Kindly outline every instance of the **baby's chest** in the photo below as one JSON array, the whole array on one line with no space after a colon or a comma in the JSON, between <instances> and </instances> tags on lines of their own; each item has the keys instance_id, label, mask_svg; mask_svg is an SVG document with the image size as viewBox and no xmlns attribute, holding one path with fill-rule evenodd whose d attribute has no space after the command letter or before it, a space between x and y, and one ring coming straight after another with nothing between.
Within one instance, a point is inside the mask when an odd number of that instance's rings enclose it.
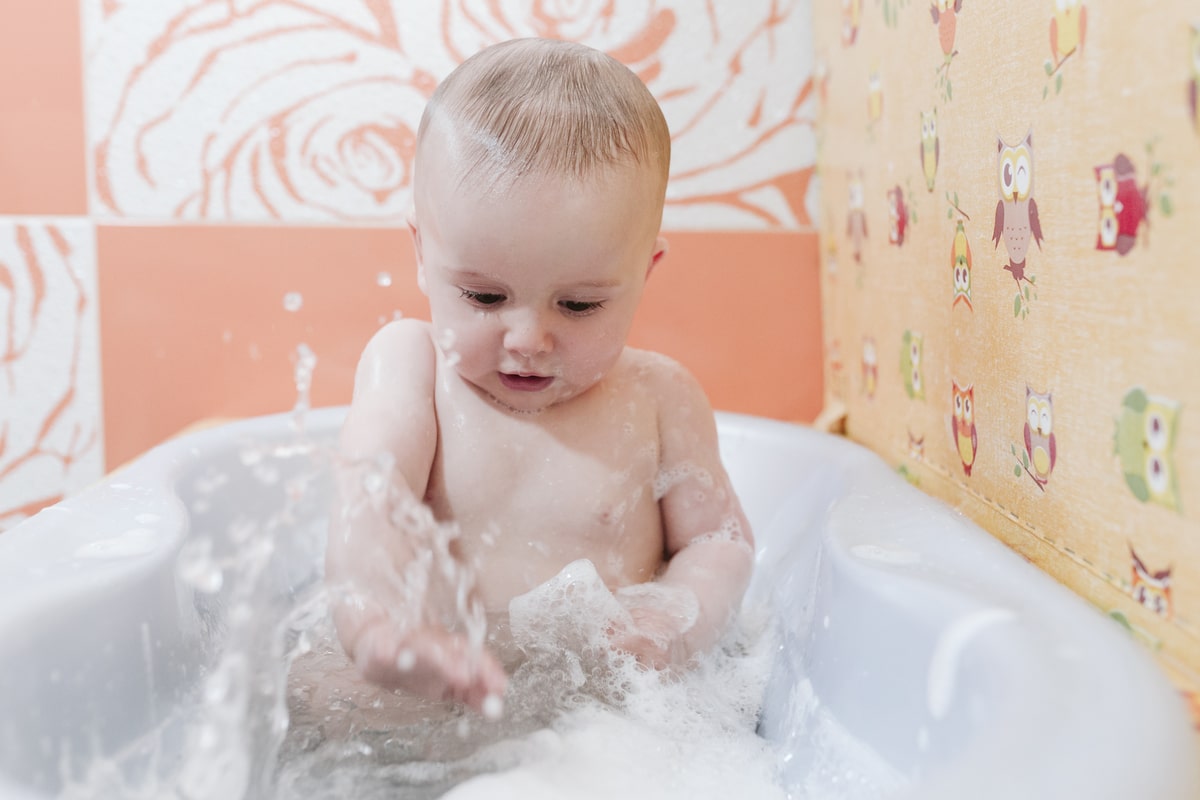
<instances>
[{"instance_id":1,"label":"baby's chest","mask_svg":"<svg viewBox=\"0 0 1200 800\"><path fill-rule=\"evenodd\" d=\"M627 447L616 441L569 444L546 435L528 434L512 438L442 438L431 487L439 490L437 499L464 528L482 529L492 524L506 528L518 523L527 528L553 527L568 523L580 534L620 530L627 518L655 502L653 486L658 466L657 443L647 441L639 447Z\"/></svg>"},{"instance_id":2,"label":"baby's chest","mask_svg":"<svg viewBox=\"0 0 1200 800\"><path fill-rule=\"evenodd\" d=\"M461 528L463 548L494 560L511 560L537 567L529 578L543 581L573 559L589 558L605 578L622 583L635 577L644 581L662 556L662 529L654 487L659 461L657 430L652 420L639 420L636 415L609 420L593 419L587 427L569 431L504 419L480 426L463 425L442 430L428 500L440 518L455 520Z\"/></svg>"}]
</instances>

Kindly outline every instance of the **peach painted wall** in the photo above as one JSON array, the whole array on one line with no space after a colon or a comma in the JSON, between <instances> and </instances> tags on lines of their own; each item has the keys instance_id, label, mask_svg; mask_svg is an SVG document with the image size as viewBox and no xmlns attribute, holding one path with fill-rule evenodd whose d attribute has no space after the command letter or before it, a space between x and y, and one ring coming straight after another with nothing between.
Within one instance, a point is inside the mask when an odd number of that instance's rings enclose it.
<instances>
[{"instance_id":1,"label":"peach painted wall","mask_svg":"<svg viewBox=\"0 0 1200 800\"><path fill-rule=\"evenodd\" d=\"M673 355L697 373L716 407L794 420L811 420L822 402L819 270L814 222L814 145L810 0L645 0L641 2L525 3L495 0L0 0L0 236L0 530L200 418L282 412L294 404L293 357L299 344L310 346L318 358L312 393L316 406L348 402L356 355L375 328L396 314L425 317L428 307L415 286L411 245L404 225L413 133L430 90L455 64L488 43L529 34L575 39L605 50L632 66L659 99L674 133L674 158L664 226L673 249L655 275L633 331L633 343Z\"/></svg>"}]
</instances>

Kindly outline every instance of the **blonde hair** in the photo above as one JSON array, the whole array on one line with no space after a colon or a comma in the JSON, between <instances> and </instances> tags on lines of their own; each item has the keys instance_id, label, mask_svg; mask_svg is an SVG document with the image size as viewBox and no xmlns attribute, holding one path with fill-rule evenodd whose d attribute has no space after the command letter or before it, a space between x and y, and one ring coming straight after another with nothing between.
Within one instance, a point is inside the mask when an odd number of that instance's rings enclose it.
<instances>
[{"instance_id":1,"label":"blonde hair","mask_svg":"<svg viewBox=\"0 0 1200 800\"><path fill-rule=\"evenodd\" d=\"M517 39L488 47L460 64L439 86L427 105L418 130L417 157L420 161L421 144L434 121L449 123L459 160L459 181L501 191L526 174L560 175L583 180L612 165L632 163L653 169L660 206L665 193L670 155L670 134L660 107L638 76L614 58L584 45L547 39Z\"/></svg>"}]
</instances>

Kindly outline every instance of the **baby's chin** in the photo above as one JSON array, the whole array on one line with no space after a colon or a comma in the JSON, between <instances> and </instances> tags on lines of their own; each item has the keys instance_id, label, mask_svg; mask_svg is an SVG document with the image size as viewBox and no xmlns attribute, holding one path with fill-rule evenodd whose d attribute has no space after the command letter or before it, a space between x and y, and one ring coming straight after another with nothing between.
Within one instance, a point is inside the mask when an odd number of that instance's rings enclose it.
<instances>
[{"instance_id":1,"label":"baby's chin","mask_svg":"<svg viewBox=\"0 0 1200 800\"><path fill-rule=\"evenodd\" d=\"M535 415L570 402L591 389L599 380L581 386L573 385L558 376L544 380L531 379L497 373L493 381L476 382L465 379L497 406L511 413L521 415Z\"/></svg>"}]
</instances>

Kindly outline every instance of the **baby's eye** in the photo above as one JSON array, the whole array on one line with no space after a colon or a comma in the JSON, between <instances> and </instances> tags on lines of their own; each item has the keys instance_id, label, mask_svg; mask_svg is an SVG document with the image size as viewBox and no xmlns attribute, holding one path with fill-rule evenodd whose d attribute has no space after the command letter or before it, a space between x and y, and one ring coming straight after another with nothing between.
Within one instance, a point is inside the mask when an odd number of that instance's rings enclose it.
<instances>
[{"instance_id":1,"label":"baby's eye","mask_svg":"<svg viewBox=\"0 0 1200 800\"><path fill-rule=\"evenodd\" d=\"M582 316L590 314L603 308L603 302L599 301L586 301L564 300L559 302L560 307L571 314L578 316Z\"/></svg>"},{"instance_id":2,"label":"baby's eye","mask_svg":"<svg viewBox=\"0 0 1200 800\"><path fill-rule=\"evenodd\" d=\"M492 306L504 301L506 298L503 294L475 291L468 289L461 289L461 296L476 305L485 307Z\"/></svg>"}]
</instances>

